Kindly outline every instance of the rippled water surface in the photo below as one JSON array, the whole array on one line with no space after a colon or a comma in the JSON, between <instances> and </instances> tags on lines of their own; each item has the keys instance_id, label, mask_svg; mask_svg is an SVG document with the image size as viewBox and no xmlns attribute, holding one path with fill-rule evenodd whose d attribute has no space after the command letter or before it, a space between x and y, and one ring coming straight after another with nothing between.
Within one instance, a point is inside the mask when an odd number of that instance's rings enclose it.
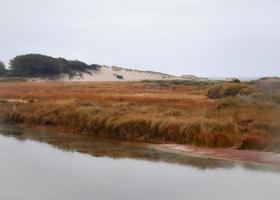
<instances>
[{"instance_id":1,"label":"rippled water surface","mask_svg":"<svg viewBox=\"0 0 280 200\"><path fill-rule=\"evenodd\" d=\"M70 146L61 145L61 139L52 139L41 133L35 140L18 131L13 134L1 130L0 139L0 199L7 200L100 200L138 200L179 200L194 199L203 200L207 199L222 200L246 199L251 200L280 200L280 173L276 170L266 170L253 166L249 166L237 163L229 163L212 160L201 160L177 158L172 155L163 155L158 152L138 148L134 149L133 145L122 145L105 142L80 142L76 144L78 138L65 139ZM88 153L79 153L70 149L75 150L78 145L79 151ZM96 150L86 151L87 147ZM44 137L48 138L43 142Z\"/></svg>"}]
</instances>

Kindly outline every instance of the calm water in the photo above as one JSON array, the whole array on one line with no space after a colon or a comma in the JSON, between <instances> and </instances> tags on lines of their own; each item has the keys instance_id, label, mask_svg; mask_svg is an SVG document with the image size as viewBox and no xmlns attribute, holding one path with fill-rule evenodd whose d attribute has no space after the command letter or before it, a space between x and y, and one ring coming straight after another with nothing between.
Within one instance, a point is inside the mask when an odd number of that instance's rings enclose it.
<instances>
[{"instance_id":1,"label":"calm water","mask_svg":"<svg viewBox=\"0 0 280 200\"><path fill-rule=\"evenodd\" d=\"M236 163L215 164L215 168L212 161L208 161L213 164L206 165L203 161L203 166L199 167L199 162L184 164L178 164L164 161L164 159L158 157L154 160L142 155L144 160L135 159L129 154L113 154L119 156L101 156L97 157L87 154L78 153L74 151L68 151L64 150L60 147L48 144L30 139L30 136L19 135L18 132L13 136L2 131L0 135L0 199L7 200L101 200L132 200L180 200L193 199L234 200L238 199L257 200L280 200L280 172L274 171L257 169ZM97 145L100 152L105 152L100 149L113 149L111 145L104 143L102 148L100 141ZM115 151L129 151L129 147L122 148L114 146Z\"/></svg>"}]
</instances>

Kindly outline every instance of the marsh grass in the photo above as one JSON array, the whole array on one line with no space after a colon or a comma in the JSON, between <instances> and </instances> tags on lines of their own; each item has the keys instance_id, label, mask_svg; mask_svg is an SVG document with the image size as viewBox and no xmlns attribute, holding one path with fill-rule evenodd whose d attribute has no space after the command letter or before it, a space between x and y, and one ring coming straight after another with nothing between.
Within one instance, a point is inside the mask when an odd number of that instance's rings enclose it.
<instances>
[{"instance_id":1,"label":"marsh grass","mask_svg":"<svg viewBox=\"0 0 280 200\"><path fill-rule=\"evenodd\" d=\"M236 93L235 89L226 89L227 98L213 99L207 98L208 91L217 83L166 82L145 82L115 83L6 83L0 85L0 93L2 101L0 101L0 121L4 123L24 124L30 126L41 126L61 129L69 132L95 135L101 137L116 138L124 140L131 140L144 142L189 144L197 146L214 147L236 147L262 150L267 149L277 149L279 137L280 111L279 106L271 96L260 92L263 98L257 98L252 94L245 94L230 95ZM147 86L147 84L167 84L163 92L161 88ZM252 87L252 84L243 84L237 87L240 94L241 89ZM225 83L227 88L240 83ZM16 99L17 101L9 102L9 99Z\"/></svg>"}]
</instances>

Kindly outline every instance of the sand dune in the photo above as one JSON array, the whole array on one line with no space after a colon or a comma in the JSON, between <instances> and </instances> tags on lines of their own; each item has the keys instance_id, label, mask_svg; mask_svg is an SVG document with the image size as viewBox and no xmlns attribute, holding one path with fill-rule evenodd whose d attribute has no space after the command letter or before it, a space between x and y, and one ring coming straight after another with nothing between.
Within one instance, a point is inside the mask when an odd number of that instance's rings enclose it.
<instances>
[{"instance_id":1,"label":"sand dune","mask_svg":"<svg viewBox=\"0 0 280 200\"><path fill-rule=\"evenodd\" d=\"M93 70L88 73L83 73L70 78L70 77L66 75L61 78L62 81L130 81L149 80L159 80L172 79L176 79L177 77L170 75L157 72L143 71L127 69L126 68L114 67L103 66L98 70Z\"/></svg>"}]
</instances>

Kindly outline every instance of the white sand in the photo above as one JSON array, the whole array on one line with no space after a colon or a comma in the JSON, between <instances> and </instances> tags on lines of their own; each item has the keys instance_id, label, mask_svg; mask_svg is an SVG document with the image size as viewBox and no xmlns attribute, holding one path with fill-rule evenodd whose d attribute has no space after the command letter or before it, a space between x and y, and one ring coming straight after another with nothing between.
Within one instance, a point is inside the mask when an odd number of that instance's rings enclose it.
<instances>
[{"instance_id":1,"label":"white sand","mask_svg":"<svg viewBox=\"0 0 280 200\"><path fill-rule=\"evenodd\" d=\"M94 70L91 71L91 74L85 73L81 74L81 76L76 76L70 79L69 78L68 76L64 76L59 80L66 81L117 81L130 81L151 80L164 80L180 78L174 76L155 72L149 72L136 70L132 70L123 68L118 68L112 67L102 66L98 71ZM118 75L123 77L123 79L117 78L117 74Z\"/></svg>"}]
</instances>

